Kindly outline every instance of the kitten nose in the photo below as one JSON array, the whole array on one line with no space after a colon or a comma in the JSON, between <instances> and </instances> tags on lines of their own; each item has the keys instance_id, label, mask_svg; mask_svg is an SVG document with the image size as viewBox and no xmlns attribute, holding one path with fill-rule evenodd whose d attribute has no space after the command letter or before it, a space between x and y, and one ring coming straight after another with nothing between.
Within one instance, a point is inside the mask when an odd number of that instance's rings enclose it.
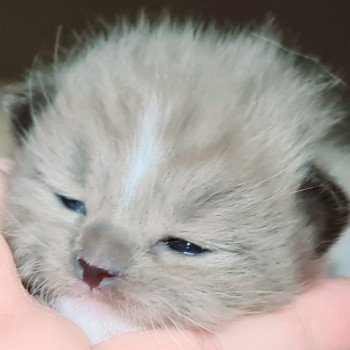
<instances>
[{"instance_id":1,"label":"kitten nose","mask_svg":"<svg viewBox=\"0 0 350 350\"><path fill-rule=\"evenodd\" d=\"M75 265L77 276L92 288L101 287L106 287L110 285L115 285L123 276L133 254L133 249L127 238L128 234L123 228L112 225L105 222L97 221L83 228L80 236L77 240Z\"/></svg>"},{"instance_id":2,"label":"kitten nose","mask_svg":"<svg viewBox=\"0 0 350 350\"><path fill-rule=\"evenodd\" d=\"M109 278L117 277L119 275L117 274L113 274L108 271L107 270L90 264L86 261L83 259L79 258L78 261L79 264L82 269L82 280L92 288L94 288L98 287L103 280Z\"/></svg>"}]
</instances>

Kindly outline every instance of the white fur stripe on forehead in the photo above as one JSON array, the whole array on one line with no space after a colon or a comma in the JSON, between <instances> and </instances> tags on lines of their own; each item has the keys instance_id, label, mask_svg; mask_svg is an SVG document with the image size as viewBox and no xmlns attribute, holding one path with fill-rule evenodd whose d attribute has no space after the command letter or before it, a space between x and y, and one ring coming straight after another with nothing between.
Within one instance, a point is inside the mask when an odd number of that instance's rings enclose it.
<instances>
[{"instance_id":1,"label":"white fur stripe on forehead","mask_svg":"<svg viewBox=\"0 0 350 350\"><path fill-rule=\"evenodd\" d=\"M143 182L146 176L151 172L155 170L161 159L162 153L161 144L159 138L159 122L161 118L161 112L157 96L154 93L151 97L142 115L139 120L132 146L132 154L127 165L127 174L124 181L123 188L123 195L121 201L121 206L126 209L136 197L139 187Z\"/></svg>"}]
</instances>

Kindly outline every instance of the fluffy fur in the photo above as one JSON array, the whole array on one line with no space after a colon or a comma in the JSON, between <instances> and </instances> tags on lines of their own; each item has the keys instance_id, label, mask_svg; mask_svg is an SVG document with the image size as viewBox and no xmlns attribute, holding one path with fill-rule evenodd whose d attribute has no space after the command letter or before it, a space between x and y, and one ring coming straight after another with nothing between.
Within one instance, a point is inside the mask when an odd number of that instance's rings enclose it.
<instances>
[{"instance_id":1,"label":"fluffy fur","mask_svg":"<svg viewBox=\"0 0 350 350\"><path fill-rule=\"evenodd\" d=\"M33 74L27 82L27 94L5 93L3 100L16 119L25 98L29 101L26 108L32 119L21 132L5 234L12 248L24 283L43 300L84 327L95 343L125 329L148 327L201 327L212 330L239 315L273 309L290 301L319 272L318 228L305 208L306 197L300 196L304 182L310 175L310 164L314 162L316 145L343 113L336 101L326 98L334 83L321 74L305 72L298 64L298 58L247 30L221 34L213 29L202 31L192 24L178 25L165 21L153 26L142 20L138 25L117 27L91 41L48 72ZM122 270L122 278L92 290L78 277L76 259L81 256L92 264L111 271ZM163 241L169 237L177 237L209 250L196 256L186 256L170 249ZM87 215L83 216L64 208L55 193L85 202ZM43 96L37 106L36 91Z\"/></svg>"}]
</instances>

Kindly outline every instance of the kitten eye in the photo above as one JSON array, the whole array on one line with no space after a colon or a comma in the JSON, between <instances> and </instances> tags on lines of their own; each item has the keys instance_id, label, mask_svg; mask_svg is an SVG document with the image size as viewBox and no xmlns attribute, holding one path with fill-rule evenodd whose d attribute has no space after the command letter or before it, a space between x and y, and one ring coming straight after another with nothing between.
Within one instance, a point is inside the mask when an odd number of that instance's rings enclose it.
<instances>
[{"instance_id":1,"label":"kitten eye","mask_svg":"<svg viewBox=\"0 0 350 350\"><path fill-rule=\"evenodd\" d=\"M81 215L86 215L86 208L84 203L80 201L74 199L68 198L64 196L57 194L56 195L62 204L68 209L77 213Z\"/></svg>"},{"instance_id":2,"label":"kitten eye","mask_svg":"<svg viewBox=\"0 0 350 350\"><path fill-rule=\"evenodd\" d=\"M208 249L203 248L193 243L177 238L168 238L162 241L162 242L170 249L182 254L189 256L195 256L202 253L207 252L208 252Z\"/></svg>"}]
</instances>

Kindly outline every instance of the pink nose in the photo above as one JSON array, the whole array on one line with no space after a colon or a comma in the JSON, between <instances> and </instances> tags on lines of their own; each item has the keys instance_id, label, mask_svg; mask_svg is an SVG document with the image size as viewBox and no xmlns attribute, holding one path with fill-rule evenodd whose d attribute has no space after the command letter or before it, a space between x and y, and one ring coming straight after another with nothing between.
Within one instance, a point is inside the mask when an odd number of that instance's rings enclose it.
<instances>
[{"instance_id":1,"label":"pink nose","mask_svg":"<svg viewBox=\"0 0 350 350\"><path fill-rule=\"evenodd\" d=\"M106 278L111 278L117 276L114 274L109 273L106 269L100 268L96 266L91 265L83 259L78 259L78 262L83 272L82 277L83 281L87 284L92 288L95 288L99 286L102 280Z\"/></svg>"}]
</instances>

